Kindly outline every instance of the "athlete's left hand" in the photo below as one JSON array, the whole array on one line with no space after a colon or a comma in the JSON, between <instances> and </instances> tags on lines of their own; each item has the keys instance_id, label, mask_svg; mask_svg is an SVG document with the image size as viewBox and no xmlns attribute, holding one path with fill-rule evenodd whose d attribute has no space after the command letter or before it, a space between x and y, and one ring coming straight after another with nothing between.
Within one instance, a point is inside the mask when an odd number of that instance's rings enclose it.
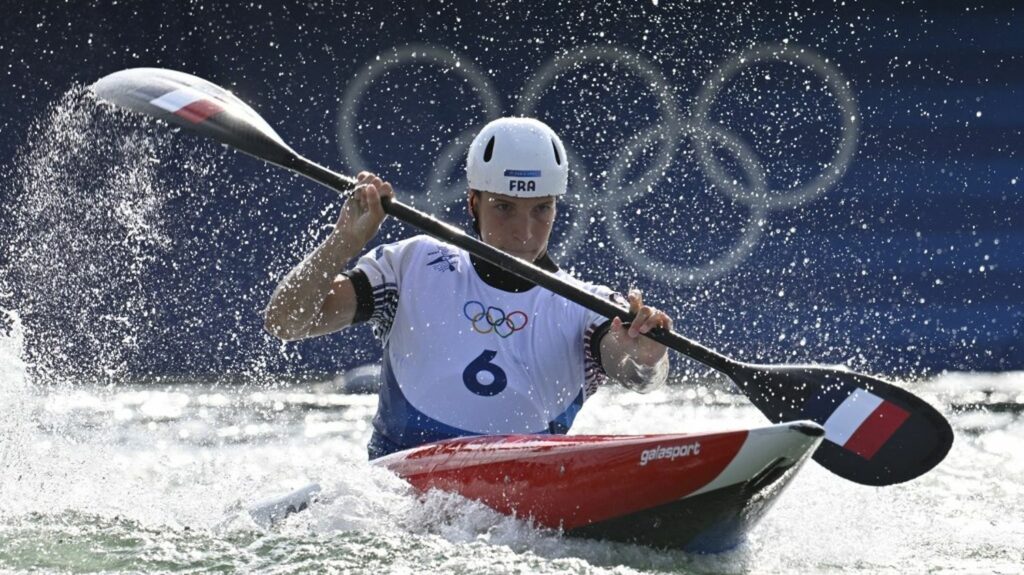
<instances>
[{"instance_id":1,"label":"athlete's left hand","mask_svg":"<svg viewBox=\"0 0 1024 575\"><path fill-rule=\"evenodd\" d=\"M642 365L654 365L664 357L667 352L666 346L642 335L659 326L669 331L672 327L672 320L665 312L643 304L641 291L635 289L630 291L627 297L630 307L630 311L635 315L635 319L627 326L618 318L613 319L608 335L612 337L618 345L622 346L622 351L636 362Z\"/></svg>"}]
</instances>

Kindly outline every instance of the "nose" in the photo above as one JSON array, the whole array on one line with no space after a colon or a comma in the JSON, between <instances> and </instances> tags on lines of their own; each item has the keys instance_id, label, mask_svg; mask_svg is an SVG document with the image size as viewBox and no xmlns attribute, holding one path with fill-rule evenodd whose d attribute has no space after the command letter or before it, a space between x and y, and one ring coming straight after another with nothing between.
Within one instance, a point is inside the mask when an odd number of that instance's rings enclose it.
<instances>
[{"instance_id":1,"label":"nose","mask_svg":"<svg viewBox=\"0 0 1024 575\"><path fill-rule=\"evenodd\" d=\"M532 236L529 218L527 215L518 215L510 221L512 236L514 240L525 244L530 240Z\"/></svg>"}]
</instances>

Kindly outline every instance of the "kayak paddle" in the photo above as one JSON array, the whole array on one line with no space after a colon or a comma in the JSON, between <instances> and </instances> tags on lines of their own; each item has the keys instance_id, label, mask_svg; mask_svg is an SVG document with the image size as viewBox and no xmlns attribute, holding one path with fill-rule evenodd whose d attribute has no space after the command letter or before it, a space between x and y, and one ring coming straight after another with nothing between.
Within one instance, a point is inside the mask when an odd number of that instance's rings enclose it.
<instances>
[{"instance_id":1,"label":"kayak paddle","mask_svg":"<svg viewBox=\"0 0 1024 575\"><path fill-rule=\"evenodd\" d=\"M888 485L908 481L930 470L944 458L953 443L953 432L948 422L935 408L913 394L880 379L841 368L798 365L769 366L739 362L669 330L657 329L645 335L728 376L768 419L777 423L808 418L826 427L826 439L816 451L813 458L835 474L863 485ZM97 96L116 105L186 128L258 158L294 171L345 195L355 186L355 180L312 162L292 150L252 108L219 86L185 73L155 68L134 68L107 75L93 86ZM633 319L629 310L576 287L539 268L484 243L458 229L398 201L385 198L381 200L386 214L609 318Z\"/></svg>"}]
</instances>

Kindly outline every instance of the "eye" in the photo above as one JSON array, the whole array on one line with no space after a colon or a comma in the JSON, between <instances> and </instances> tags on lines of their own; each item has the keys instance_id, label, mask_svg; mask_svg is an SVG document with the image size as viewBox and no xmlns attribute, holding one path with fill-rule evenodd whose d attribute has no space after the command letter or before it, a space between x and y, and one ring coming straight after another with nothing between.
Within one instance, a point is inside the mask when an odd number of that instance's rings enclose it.
<instances>
[{"instance_id":1,"label":"eye","mask_svg":"<svg viewBox=\"0 0 1024 575\"><path fill-rule=\"evenodd\" d=\"M511 204L500 202L494 204L496 210L503 212L507 212L511 210L512 207Z\"/></svg>"}]
</instances>

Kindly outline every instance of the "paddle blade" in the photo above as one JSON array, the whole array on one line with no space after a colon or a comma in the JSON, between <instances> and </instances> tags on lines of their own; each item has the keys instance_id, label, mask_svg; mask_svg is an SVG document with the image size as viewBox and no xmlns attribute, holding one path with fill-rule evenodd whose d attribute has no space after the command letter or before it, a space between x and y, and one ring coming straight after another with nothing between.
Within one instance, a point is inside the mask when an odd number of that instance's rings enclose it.
<instances>
[{"instance_id":1,"label":"paddle blade","mask_svg":"<svg viewBox=\"0 0 1024 575\"><path fill-rule=\"evenodd\" d=\"M152 117L163 120L209 137L262 159L286 166L296 155L279 136L253 109L226 90L205 80L185 73L159 68L133 68L113 73L102 78L92 86L98 97L115 105Z\"/></svg>"},{"instance_id":2,"label":"paddle blade","mask_svg":"<svg viewBox=\"0 0 1024 575\"><path fill-rule=\"evenodd\" d=\"M952 445L953 433L948 421L933 407L911 393L881 379L837 368L813 366L769 366L738 364L729 375L760 410L772 421L779 422L808 419L821 424L826 430L825 440L813 455L816 461L838 475L857 483L880 486L908 481L926 472L942 461Z\"/></svg>"}]
</instances>

